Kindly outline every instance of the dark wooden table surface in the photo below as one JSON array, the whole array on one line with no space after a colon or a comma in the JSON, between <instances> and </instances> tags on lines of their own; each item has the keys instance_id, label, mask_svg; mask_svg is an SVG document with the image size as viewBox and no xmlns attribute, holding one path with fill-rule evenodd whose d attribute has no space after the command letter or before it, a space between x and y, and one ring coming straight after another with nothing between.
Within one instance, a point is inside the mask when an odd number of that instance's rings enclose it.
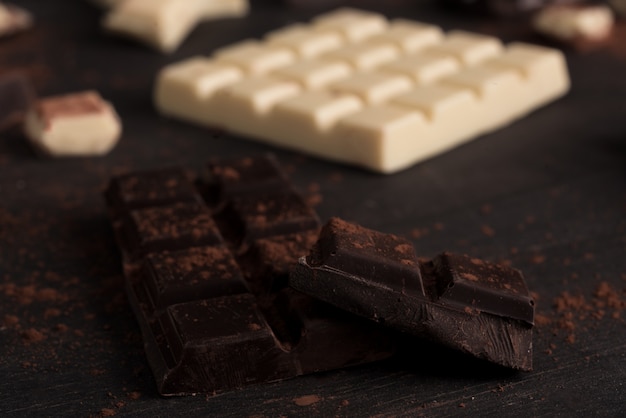
<instances>
[{"instance_id":1,"label":"dark wooden table surface","mask_svg":"<svg viewBox=\"0 0 626 418\"><path fill-rule=\"evenodd\" d=\"M584 53L567 52L573 85L571 92L564 98L499 131L395 175L381 176L279 150L275 152L301 191L321 196L317 209L323 220L336 215L382 231L408 236L425 257L448 249L491 260L509 262L523 271L538 303L533 373L511 373L422 343L407 348L401 356L384 362L258 386L213 397L200 396L166 399L159 396L143 352L141 334L124 296L119 256L100 193L112 173L177 164L199 169L209 157L268 152L269 147L159 117L150 102L153 77L163 65L297 21L309 19L315 12L289 9L269 2L258 2L247 18L200 24L176 54L167 57L136 44L105 35L99 27L100 11L81 0L17 1L34 13L38 22L32 31L0 42L0 71L21 70L32 78L41 96L94 88L115 105L124 122L124 137L112 153L102 158L48 159L36 155L17 131L0 134L0 416L34 416L306 416L623 416L626 410L626 332L624 307L626 281L626 39L622 23L614 40L602 50ZM447 29L462 28L495 34L506 40L534 40L523 24L449 13L428 2L359 2L392 17L402 16L436 23Z\"/></svg>"}]
</instances>

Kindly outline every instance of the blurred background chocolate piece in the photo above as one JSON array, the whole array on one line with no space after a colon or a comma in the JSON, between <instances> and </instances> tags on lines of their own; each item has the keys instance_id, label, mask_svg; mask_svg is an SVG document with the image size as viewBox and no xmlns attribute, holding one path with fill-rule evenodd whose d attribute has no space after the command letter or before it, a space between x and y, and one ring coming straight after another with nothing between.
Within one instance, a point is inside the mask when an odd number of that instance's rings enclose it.
<instances>
[{"instance_id":1,"label":"blurred background chocolate piece","mask_svg":"<svg viewBox=\"0 0 626 418\"><path fill-rule=\"evenodd\" d=\"M613 12L609 6L597 4L599 5L573 6L554 6L543 9L534 16L532 24L535 31L544 36L552 39L566 46L572 47L580 51L588 50L603 46L610 40L614 24Z\"/></svg>"},{"instance_id":2,"label":"blurred background chocolate piece","mask_svg":"<svg viewBox=\"0 0 626 418\"><path fill-rule=\"evenodd\" d=\"M449 7L465 12L470 11L474 11L478 13L487 13L502 17L510 17L525 16L546 6L560 4L572 4L585 2L582 0L445 0L444 4Z\"/></svg>"},{"instance_id":3,"label":"blurred background chocolate piece","mask_svg":"<svg viewBox=\"0 0 626 418\"><path fill-rule=\"evenodd\" d=\"M31 27L33 22L31 14L25 10L19 7L13 5L0 3L0 37L9 36L27 29Z\"/></svg>"},{"instance_id":4,"label":"blurred background chocolate piece","mask_svg":"<svg viewBox=\"0 0 626 418\"><path fill-rule=\"evenodd\" d=\"M30 107L34 100L35 96L34 90L28 78L18 73L9 73L4 75L0 75L0 131L10 128L22 122L27 111Z\"/></svg>"},{"instance_id":5,"label":"blurred background chocolate piece","mask_svg":"<svg viewBox=\"0 0 626 418\"><path fill-rule=\"evenodd\" d=\"M622 18L626 18L626 0L608 0L609 5L610 4L617 15Z\"/></svg>"}]
</instances>

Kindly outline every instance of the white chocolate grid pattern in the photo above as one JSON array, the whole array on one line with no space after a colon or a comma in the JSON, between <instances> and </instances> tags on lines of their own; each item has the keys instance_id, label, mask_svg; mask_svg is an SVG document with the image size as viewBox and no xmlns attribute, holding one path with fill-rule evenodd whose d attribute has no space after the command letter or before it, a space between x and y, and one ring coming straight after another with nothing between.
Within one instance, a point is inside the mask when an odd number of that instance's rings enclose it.
<instances>
[{"instance_id":1,"label":"white chocolate grid pattern","mask_svg":"<svg viewBox=\"0 0 626 418\"><path fill-rule=\"evenodd\" d=\"M211 57L195 57L165 67L159 74L155 88L155 104L162 114L205 125L219 127L266 143L297 150L331 160L361 166L380 173L393 173L513 121L534 109L564 94L569 88L569 79L564 56L557 50L516 42L505 47L497 38L459 31L444 33L436 26L402 20L387 21L382 15L351 9L340 9L316 18L308 25L298 24L267 34L264 41L245 41L219 50Z\"/></svg>"}]
</instances>

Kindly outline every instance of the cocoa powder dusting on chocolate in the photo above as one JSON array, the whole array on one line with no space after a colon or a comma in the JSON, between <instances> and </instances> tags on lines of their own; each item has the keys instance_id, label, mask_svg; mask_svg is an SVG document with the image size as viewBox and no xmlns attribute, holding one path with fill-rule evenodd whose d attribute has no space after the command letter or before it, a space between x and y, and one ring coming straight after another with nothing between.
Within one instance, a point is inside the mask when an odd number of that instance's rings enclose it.
<instances>
[{"instance_id":1,"label":"cocoa powder dusting on chocolate","mask_svg":"<svg viewBox=\"0 0 626 418\"><path fill-rule=\"evenodd\" d=\"M94 91L88 91L88 92L52 97L40 100L37 105L37 111L42 119L44 126L50 126L53 120L57 118L70 117L79 116L92 113L101 113L105 111L106 105L98 93Z\"/></svg>"}]
</instances>

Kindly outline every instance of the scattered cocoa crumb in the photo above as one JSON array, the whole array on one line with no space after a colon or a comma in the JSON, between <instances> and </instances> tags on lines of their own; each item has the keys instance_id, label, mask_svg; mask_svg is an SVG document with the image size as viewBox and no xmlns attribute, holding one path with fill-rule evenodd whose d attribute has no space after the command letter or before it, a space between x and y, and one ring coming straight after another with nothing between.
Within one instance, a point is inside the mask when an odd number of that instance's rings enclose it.
<instances>
[{"instance_id":1,"label":"scattered cocoa crumb","mask_svg":"<svg viewBox=\"0 0 626 418\"><path fill-rule=\"evenodd\" d=\"M108 408L103 408L100 412L100 416L105 417L114 416L116 415L116 411L114 409Z\"/></svg>"},{"instance_id":2,"label":"scattered cocoa crumb","mask_svg":"<svg viewBox=\"0 0 626 418\"><path fill-rule=\"evenodd\" d=\"M483 215L487 215L491 213L493 209L492 205L488 204L483 204L480 209L480 211Z\"/></svg>"},{"instance_id":3,"label":"scattered cocoa crumb","mask_svg":"<svg viewBox=\"0 0 626 418\"><path fill-rule=\"evenodd\" d=\"M505 386L500 384L498 384L498 386L490 391L495 393L498 392L504 392L505 388Z\"/></svg>"},{"instance_id":4,"label":"scattered cocoa crumb","mask_svg":"<svg viewBox=\"0 0 626 418\"><path fill-rule=\"evenodd\" d=\"M69 329L69 327L67 325L60 323L56 325L55 325L53 329L55 331L63 333L68 331Z\"/></svg>"},{"instance_id":5,"label":"scattered cocoa crumb","mask_svg":"<svg viewBox=\"0 0 626 418\"><path fill-rule=\"evenodd\" d=\"M318 206L323 200L323 198L321 194L317 193L315 194L311 194L306 197L306 201L309 206Z\"/></svg>"},{"instance_id":6,"label":"scattered cocoa crumb","mask_svg":"<svg viewBox=\"0 0 626 418\"><path fill-rule=\"evenodd\" d=\"M536 314L535 317L535 325L539 326L541 326L539 327L548 325L552 322L551 318L545 315L540 314Z\"/></svg>"},{"instance_id":7,"label":"scattered cocoa crumb","mask_svg":"<svg viewBox=\"0 0 626 418\"><path fill-rule=\"evenodd\" d=\"M35 343L40 342L46 339L46 336L42 332L38 330L33 328L30 328L22 332L22 337L25 343Z\"/></svg>"},{"instance_id":8,"label":"scattered cocoa crumb","mask_svg":"<svg viewBox=\"0 0 626 418\"><path fill-rule=\"evenodd\" d=\"M309 406L314 404L320 401L321 397L318 395L307 395L293 399L293 401L296 405L301 406Z\"/></svg>"},{"instance_id":9,"label":"scattered cocoa crumb","mask_svg":"<svg viewBox=\"0 0 626 418\"><path fill-rule=\"evenodd\" d=\"M544 255L536 254L532 256L530 261L534 264L541 264L545 262L546 258Z\"/></svg>"},{"instance_id":10,"label":"scattered cocoa crumb","mask_svg":"<svg viewBox=\"0 0 626 418\"><path fill-rule=\"evenodd\" d=\"M3 326L8 328L12 328L17 326L19 323L19 319L17 316L13 315L5 314L3 321Z\"/></svg>"},{"instance_id":11,"label":"scattered cocoa crumb","mask_svg":"<svg viewBox=\"0 0 626 418\"><path fill-rule=\"evenodd\" d=\"M129 393L128 394L128 398L132 400L136 400L140 398L141 396L141 392L137 391L133 391Z\"/></svg>"},{"instance_id":12,"label":"scattered cocoa crumb","mask_svg":"<svg viewBox=\"0 0 626 418\"><path fill-rule=\"evenodd\" d=\"M487 225L482 225L481 228L481 232L486 236L491 237L495 236L495 230L489 226Z\"/></svg>"},{"instance_id":13,"label":"scattered cocoa crumb","mask_svg":"<svg viewBox=\"0 0 626 418\"><path fill-rule=\"evenodd\" d=\"M458 407L463 408L467 407L466 406L466 404L464 403L459 403Z\"/></svg>"},{"instance_id":14,"label":"scattered cocoa crumb","mask_svg":"<svg viewBox=\"0 0 626 418\"><path fill-rule=\"evenodd\" d=\"M415 228L410 231L410 236L414 239L418 239L424 236L429 234L429 229L427 228L421 228L423 229L417 228Z\"/></svg>"},{"instance_id":15,"label":"scattered cocoa crumb","mask_svg":"<svg viewBox=\"0 0 626 418\"><path fill-rule=\"evenodd\" d=\"M45 310L44 315L44 319L48 319L52 317L57 317L61 315L61 310L56 308L49 308Z\"/></svg>"}]
</instances>

